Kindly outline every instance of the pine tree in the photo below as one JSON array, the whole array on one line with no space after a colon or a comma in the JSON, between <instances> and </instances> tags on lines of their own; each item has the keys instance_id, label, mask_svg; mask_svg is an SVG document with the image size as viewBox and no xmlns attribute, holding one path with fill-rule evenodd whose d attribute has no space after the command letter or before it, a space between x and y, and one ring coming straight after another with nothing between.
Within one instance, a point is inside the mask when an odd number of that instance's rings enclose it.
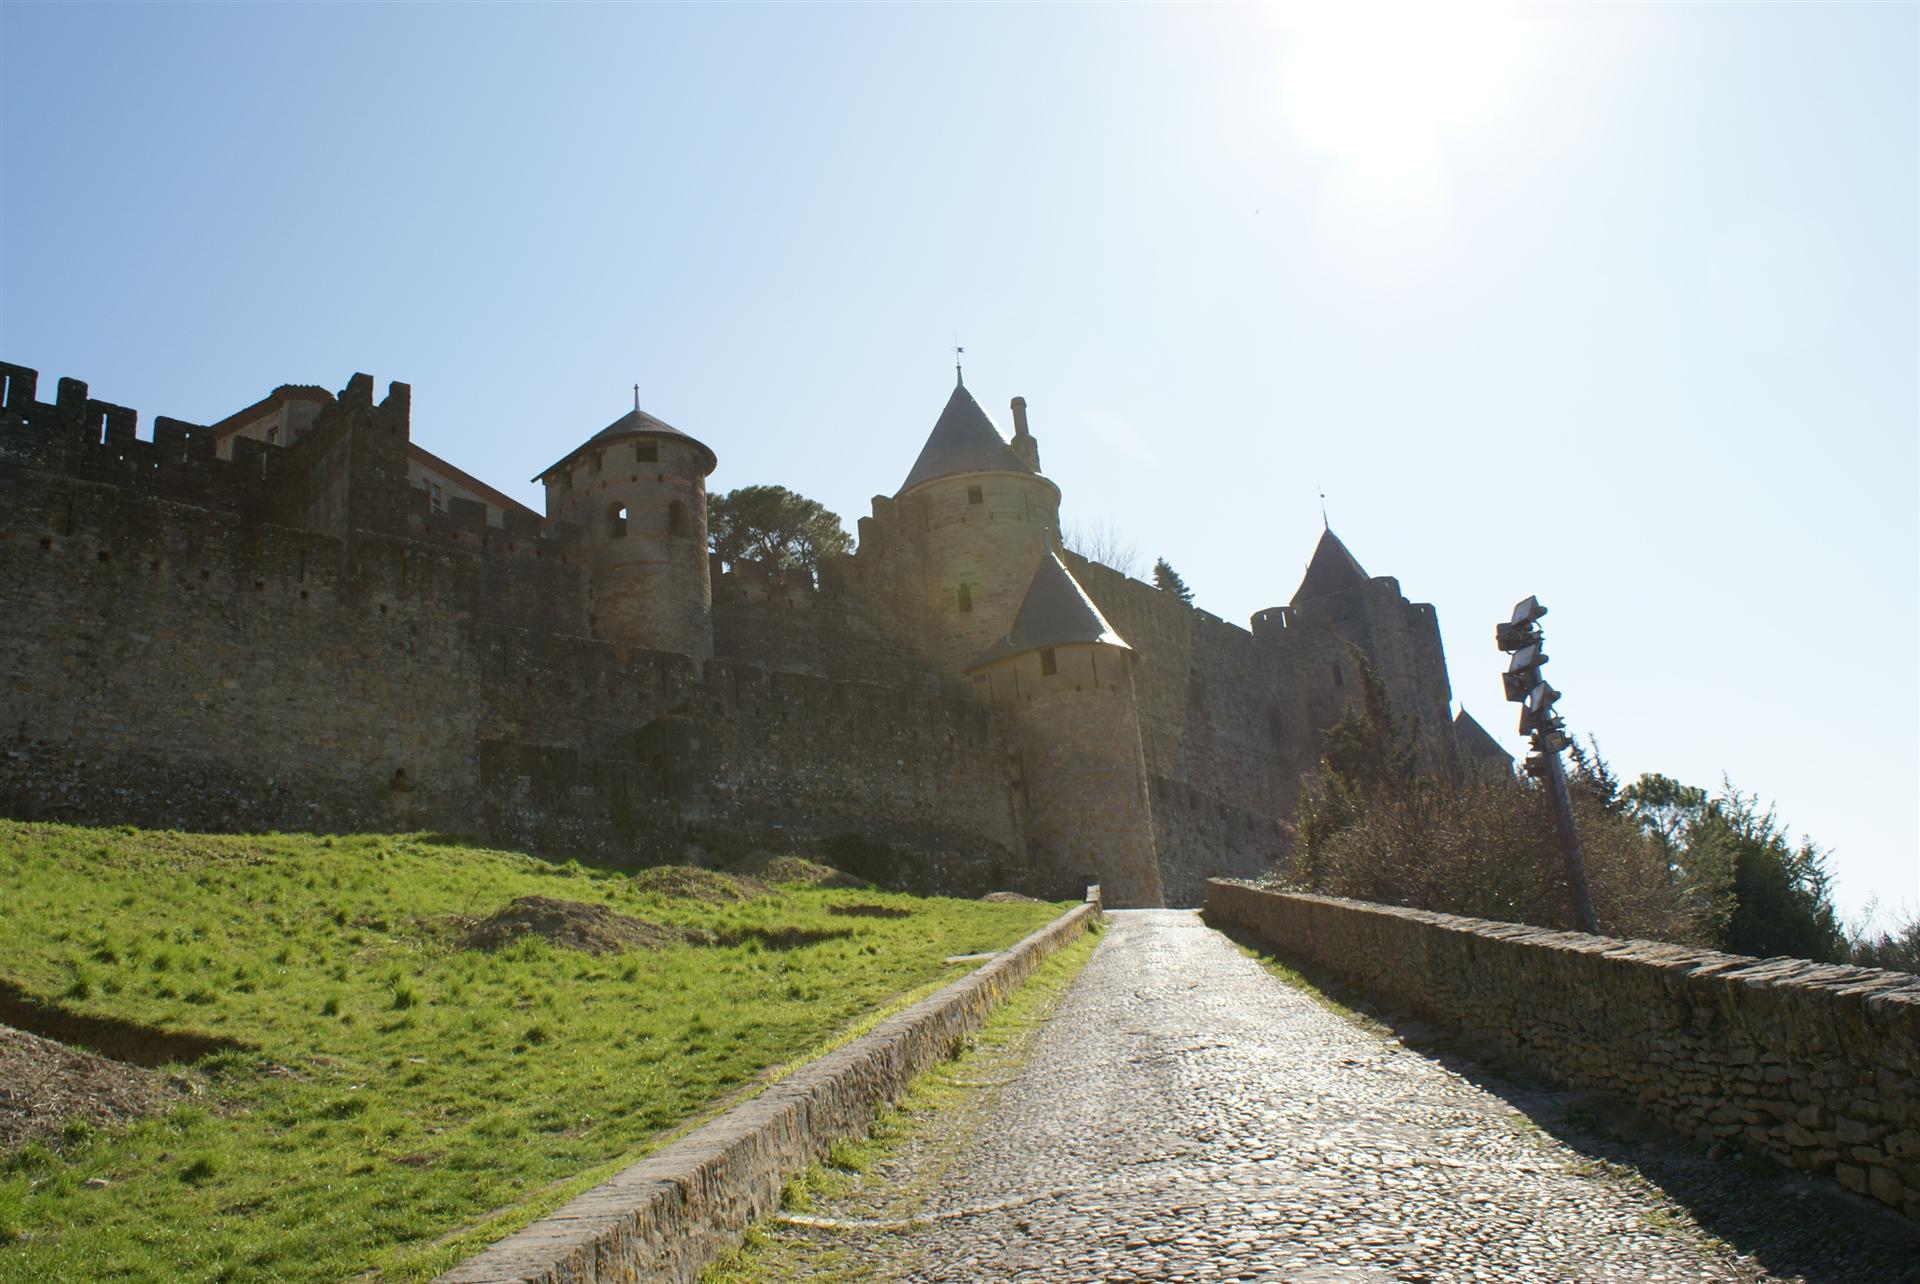
<instances>
[{"instance_id":1,"label":"pine tree","mask_svg":"<svg viewBox=\"0 0 1920 1284\"><path fill-rule=\"evenodd\" d=\"M1174 594L1185 604L1192 605L1192 592L1167 560L1162 558L1156 561L1153 570L1154 582L1157 588Z\"/></svg>"}]
</instances>

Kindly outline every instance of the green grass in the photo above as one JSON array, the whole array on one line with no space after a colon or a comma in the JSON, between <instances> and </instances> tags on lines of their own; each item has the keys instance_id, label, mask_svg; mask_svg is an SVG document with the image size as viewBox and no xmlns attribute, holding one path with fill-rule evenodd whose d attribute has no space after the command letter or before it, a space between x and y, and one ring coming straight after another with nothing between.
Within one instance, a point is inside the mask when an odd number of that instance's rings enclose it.
<instances>
[{"instance_id":1,"label":"green grass","mask_svg":"<svg viewBox=\"0 0 1920 1284\"><path fill-rule=\"evenodd\" d=\"M537 1216L666 1139L674 1128L959 974L943 957L1004 947L1062 912L1053 904L998 904L792 887L744 904L713 906L637 893L622 873L410 837L217 836L0 823L0 977L78 1012L239 1039L258 1051L217 1053L180 1072L194 1095L172 1111L119 1130L73 1129L0 1159L0 1279L421 1279ZM739 940L739 928L849 930L851 935L788 950L758 941L594 957L524 940L493 956L455 948L449 924L527 894L606 904L623 913ZM830 905L887 903L913 911L900 919L829 915Z\"/></svg>"}]
</instances>

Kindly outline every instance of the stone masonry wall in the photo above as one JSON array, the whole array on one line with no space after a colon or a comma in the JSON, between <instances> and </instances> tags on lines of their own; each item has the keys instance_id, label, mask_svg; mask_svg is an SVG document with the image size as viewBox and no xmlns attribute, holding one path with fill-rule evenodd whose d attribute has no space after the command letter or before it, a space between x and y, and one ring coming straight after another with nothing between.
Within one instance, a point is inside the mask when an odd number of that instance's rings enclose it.
<instances>
[{"instance_id":1,"label":"stone masonry wall","mask_svg":"<svg viewBox=\"0 0 1920 1284\"><path fill-rule=\"evenodd\" d=\"M1012 723L1030 862L1044 873L1043 895L1078 894L1091 882L1101 885L1106 903L1126 907L1166 904L1152 842L1153 830L1132 691L1131 653L1101 644L1071 644L1049 649L1056 660L1055 671L1047 674L1038 650L1005 657L975 677L975 692Z\"/></svg>"},{"instance_id":2,"label":"stone masonry wall","mask_svg":"<svg viewBox=\"0 0 1920 1284\"><path fill-rule=\"evenodd\" d=\"M630 648L590 638L580 533L566 523L486 525L484 505L455 499L443 515L405 485L406 397L400 386L377 408L364 375L295 447L238 441L232 461L215 459L208 430L161 419L153 441L139 439L133 412L86 399L84 385L62 380L58 403L37 403L33 371L0 366L0 611L8 644L0 652L0 810L14 816L210 828L439 829L556 854L652 859L710 845L854 836L924 858L926 877L944 885L1016 883L1021 849L1003 730L972 701L933 697L927 688L836 681Z\"/></svg>"},{"instance_id":3,"label":"stone masonry wall","mask_svg":"<svg viewBox=\"0 0 1920 1284\"><path fill-rule=\"evenodd\" d=\"M1135 653L1133 676L1145 762L1151 789L1155 846L1168 905L1199 905L1209 876L1257 876L1280 853L1298 779L1313 764L1320 730L1284 715L1283 668L1243 629L1098 563L1068 553L1066 565Z\"/></svg>"},{"instance_id":4,"label":"stone masonry wall","mask_svg":"<svg viewBox=\"0 0 1920 1284\"><path fill-rule=\"evenodd\" d=\"M1789 1165L1830 1174L1842 1185L1920 1219L1920 979L1907 974L1786 959L1763 960L1653 942L1619 940L1315 896L1282 894L1216 880L1208 884L1208 918L1252 930L1283 957L1330 969L1386 1003L1450 1026L1498 1056L1569 1087L1610 1095L1691 1137L1732 1141Z\"/></svg>"}]
</instances>

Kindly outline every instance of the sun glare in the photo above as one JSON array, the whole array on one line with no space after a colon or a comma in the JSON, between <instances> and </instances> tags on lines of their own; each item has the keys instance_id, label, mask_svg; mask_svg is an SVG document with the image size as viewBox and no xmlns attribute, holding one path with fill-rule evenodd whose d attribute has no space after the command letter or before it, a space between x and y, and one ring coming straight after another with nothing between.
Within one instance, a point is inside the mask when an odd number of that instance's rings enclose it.
<instances>
[{"instance_id":1,"label":"sun glare","mask_svg":"<svg viewBox=\"0 0 1920 1284\"><path fill-rule=\"evenodd\" d=\"M1315 4L1284 8L1281 22L1288 41L1280 78L1283 110L1305 149L1324 155L1365 184L1392 189L1423 189L1440 181L1448 144L1465 136L1497 106L1510 88L1524 51L1524 23L1517 6L1506 4Z\"/></svg>"}]
</instances>

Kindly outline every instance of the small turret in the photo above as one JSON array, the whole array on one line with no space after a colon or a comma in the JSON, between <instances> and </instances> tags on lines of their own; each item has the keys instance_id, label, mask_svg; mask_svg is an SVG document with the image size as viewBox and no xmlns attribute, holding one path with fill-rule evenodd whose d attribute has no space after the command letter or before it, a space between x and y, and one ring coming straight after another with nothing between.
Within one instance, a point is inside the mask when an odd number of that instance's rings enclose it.
<instances>
[{"instance_id":1,"label":"small turret","mask_svg":"<svg viewBox=\"0 0 1920 1284\"><path fill-rule=\"evenodd\" d=\"M708 553L705 480L718 462L713 450L639 408L635 407L534 478L546 485L548 519L572 522L584 529L591 558L591 615L595 636L630 645L682 653L703 660L713 656L711 580Z\"/></svg>"}]
</instances>

